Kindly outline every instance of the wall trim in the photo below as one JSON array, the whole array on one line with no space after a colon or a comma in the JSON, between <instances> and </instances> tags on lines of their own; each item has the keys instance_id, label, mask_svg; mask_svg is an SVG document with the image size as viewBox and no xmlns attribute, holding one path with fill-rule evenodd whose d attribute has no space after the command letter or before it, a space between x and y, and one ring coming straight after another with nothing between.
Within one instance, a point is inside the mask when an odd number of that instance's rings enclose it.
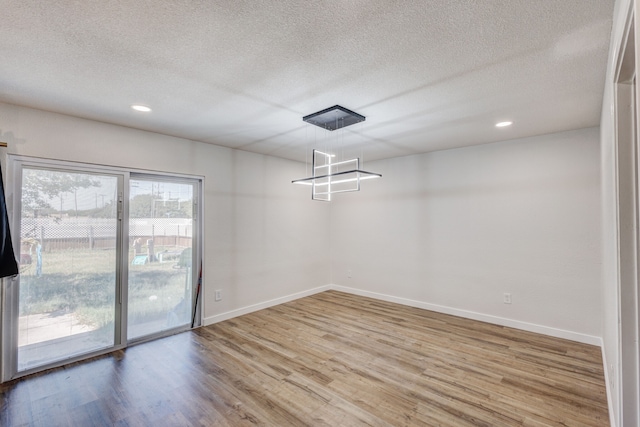
<instances>
[{"instance_id":1,"label":"wall trim","mask_svg":"<svg viewBox=\"0 0 640 427\"><path fill-rule=\"evenodd\" d=\"M594 345L602 348L602 341L600 337L535 324L476 312L470 311L399 297L331 284L331 289L344 292L400 304L432 311L485 322L498 325L546 335L558 338L566 339L586 344Z\"/></svg>"},{"instance_id":2,"label":"wall trim","mask_svg":"<svg viewBox=\"0 0 640 427\"><path fill-rule=\"evenodd\" d=\"M319 287L304 291L288 295L270 300L233 310L204 318L203 326L206 326L247 314L267 308L295 300L332 289L330 285L325 285Z\"/></svg>"},{"instance_id":3,"label":"wall trim","mask_svg":"<svg viewBox=\"0 0 640 427\"><path fill-rule=\"evenodd\" d=\"M206 326L243 315L329 290L334 290L404 305L489 323L513 328L592 345L603 348L602 338L570 331L486 314L404 298L332 284L322 286L273 299L204 318L203 326Z\"/></svg>"},{"instance_id":4,"label":"wall trim","mask_svg":"<svg viewBox=\"0 0 640 427\"><path fill-rule=\"evenodd\" d=\"M600 342L600 346L602 355L603 367L604 369L605 385L607 397L609 417L610 421L610 427L617 427L615 416L613 409L613 398L612 394L610 378L610 374L607 361L606 353L604 345L604 341L601 337Z\"/></svg>"}]
</instances>

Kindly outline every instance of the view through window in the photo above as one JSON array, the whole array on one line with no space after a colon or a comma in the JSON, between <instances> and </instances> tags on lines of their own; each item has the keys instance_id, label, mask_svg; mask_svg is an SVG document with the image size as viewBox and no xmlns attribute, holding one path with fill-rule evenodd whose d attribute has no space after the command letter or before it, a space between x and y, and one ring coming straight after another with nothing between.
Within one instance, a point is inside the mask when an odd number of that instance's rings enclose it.
<instances>
[{"instance_id":1,"label":"view through window","mask_svg":"<svg viewBox=\"0 0 640 427\"><path fill-rule=\"evenodd\" d=\"M129 227L129 258L130 262L128 285L128 339L133 339L191 323L192 306L193 260L193 207L194 185L190 183L162 180L130 179Z\"/></svg>"},{"instance_id":2,"label":"view through window","mask_svg":"<svg viewBox=\"0 0 640 427\"><path fill-rule=\"evenodd\" d=\"M68 171L24 168L22 175L22 199L20 238L20 284L19 309L18 369L22 370L71 356L113 346L114 340L116 277L117 209L117 177Z\"/></svg>"},{"instance_id":3,"label":"view through window","mask_svg":"<svg viewBox=\"0 0 640 427\"><path fill-rule=\"evenodd\" d=\"M19 222L19 236L15 245L19 253L20 271L16 286L7 291L6 307L17 307L3 312L3 333L13 348L3 348L3 379L13 378L21 372L33 372L39 369L125 345L129 342L189 328L194 318L195 285L199 268L198 226L195 206L200 189L200 179L167 175L135 173L122 170L39 160L16 160L13 174L18 185L15 192L18 202L12 209L15 224Z\"/></svg>"}]
</instances>

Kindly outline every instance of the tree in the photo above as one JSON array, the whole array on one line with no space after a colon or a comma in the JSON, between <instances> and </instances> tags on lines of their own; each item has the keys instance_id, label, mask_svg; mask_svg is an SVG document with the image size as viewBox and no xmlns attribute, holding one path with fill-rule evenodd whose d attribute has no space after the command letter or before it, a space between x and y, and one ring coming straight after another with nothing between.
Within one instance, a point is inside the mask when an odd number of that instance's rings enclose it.
<instances>
[{"instance_id":1,"label":"tree","mask_svg":"<svg viewBox=\"0 0 640 427\"><path fill-rule=\"evenodd\" d=\"M49 186L46 178L40 171L25 169L23 174L22 191L22 208L23 212L32 212L36 218L39 210L47 209L51 209L52 207L48 200L56 195L58 192L48 192Z\"/></svg>"},{"instance_id":2,"label":"tree","mask_svg":"<svg viewBox=\"0 0 640 427\"><path fill-rule=\"evenodd\" d=\"M155 198L153 195L147 194L140 194L131 198L129 208L129 216L132 218L153 218L153 206Z\"/></svg>"},{"instance_id":3,"label":"tree","mask_svg":"<svg viewBox=\"0 0 640 427\"><path fill-rule=\"evenodd\" d=\"M62 206L64 194L68 193L74 195L75 207L76 214L78 210L77 201L77 191L82 188L97 187L101 187L101 181L87 174L25 168L23 171L22 194L22 206L23 212L33 211L34 216L38 216L38 210L53 209L51 201L56 198L60 198L60 212L62 212Z\"/></svg>"},{"instance_id":4,"label":"tree","mask_svg":"<svg viewBox=\"0 0 640 427\"><path fill-rule=\"evenodd\" d=\"M130 199L129 212L131 218L192 218L192 200L182 201L175 199L171 199L165 200L150 194L139 194Z\"/></svg>"}]
</instances>

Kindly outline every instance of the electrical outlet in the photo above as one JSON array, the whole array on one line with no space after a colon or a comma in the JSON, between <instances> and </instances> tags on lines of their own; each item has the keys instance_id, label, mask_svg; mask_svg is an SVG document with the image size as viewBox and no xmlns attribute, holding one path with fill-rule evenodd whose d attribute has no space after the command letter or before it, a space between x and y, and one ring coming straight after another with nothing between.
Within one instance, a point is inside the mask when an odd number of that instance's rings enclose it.
<instances>
[{"instance_id":1,"label":"electrical outlet","mask_svg":"<svg viewBox=\"0 0 640 427\"><path fill-rule=\"evenodd\" d=\"M215 301L221 301L222 299L222 297L221 290L215 290Z\"/></svg>"},{"instance_id":2,"label":"electrical outlet","mask_svg":"<svg viewBox=\"0 0 640 427\"><path fill-rule=\"evenodd\" d=\"M511 304L512 302L512 300L511 293L504 293L503 296L503 300L504 304Z\"/></svg>"},{"instance_id":3,"label":"electrical outlet","mask_svg":"<svg viewBox=\"0 0 640 427\"><path fill-rule=\"evenodd\" d=\"M347 276L348 278L352 278L352 271L350 268L347 272Z\"/></svg>"}]
</instances>

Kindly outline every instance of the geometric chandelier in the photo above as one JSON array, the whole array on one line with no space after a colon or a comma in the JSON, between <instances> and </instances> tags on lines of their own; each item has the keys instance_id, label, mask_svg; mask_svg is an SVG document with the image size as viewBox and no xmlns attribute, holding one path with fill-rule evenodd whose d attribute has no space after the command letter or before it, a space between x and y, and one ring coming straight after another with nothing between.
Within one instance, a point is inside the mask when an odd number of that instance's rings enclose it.
<instances>
[{"instance_id":1,"label":"geometric chandelier","mask_svg":"<svg viewBox=\"0 0 640 427\"><path fill-rule=\"evenodd\" d=\"M331 194L356 191L360 191L360 181L368 179L381 178L381 174L360 170L360 158L356 158L344 160L336 160L336 154L320 151L314 148L312 159L312 176L307 178L293 180L292 183L312 186L312 200L331 201ZM304 121L315 125L329 131L333 131L365 120L365 117L343 107L337 105L304 117Z\"/></svg>"}]
</instances>

